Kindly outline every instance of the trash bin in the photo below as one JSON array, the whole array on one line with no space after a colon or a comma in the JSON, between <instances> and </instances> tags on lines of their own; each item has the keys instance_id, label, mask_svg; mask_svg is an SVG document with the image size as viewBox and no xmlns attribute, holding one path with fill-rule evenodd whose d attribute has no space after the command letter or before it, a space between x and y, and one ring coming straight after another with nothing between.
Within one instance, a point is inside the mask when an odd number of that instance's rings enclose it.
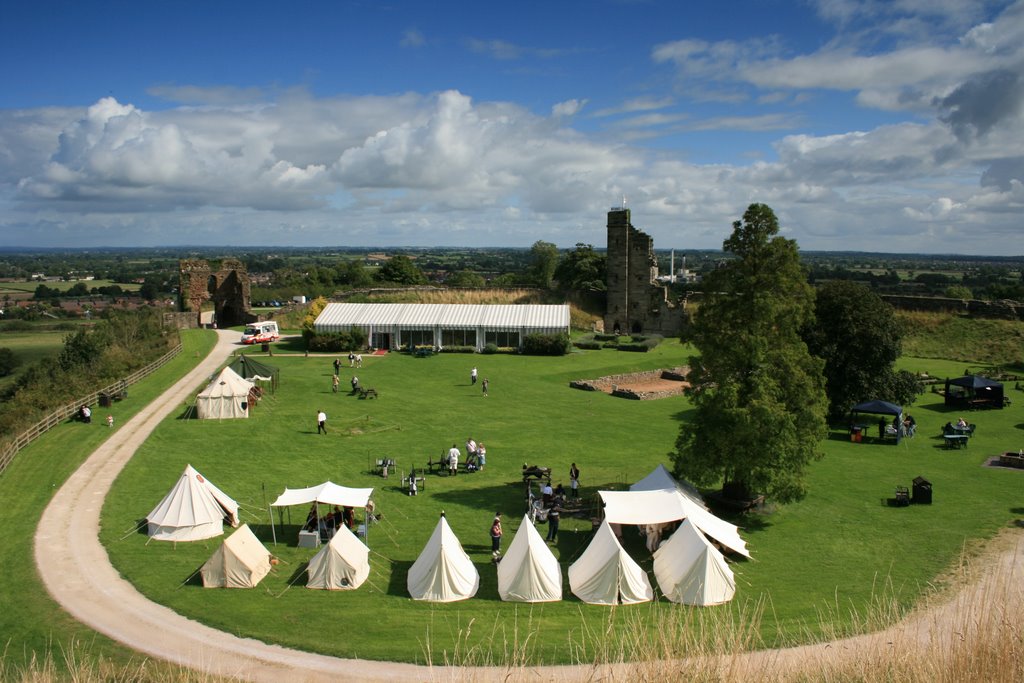
<instances>
[{"instance_id":1,"label":"trash bin","mask_svg":"<svg viewBox=\"0 0 1024 683\"><path fill-rule=\"evenodd\" d=\"M919 475L912 481L913 487L912 503L916 504L932 504L932 484Z\"/></svg>"},{"instance_id":2,"label":"trash bin","mask_svg":"<svg viewBox=\"0 0 1024 683\"><path fill-rule=\"evenodd\" d=\"M859 426L855 426L850 428L850 438L851 442L862 442L862 428Z\"/></svg>"},{"instance_id":3,"label":"trash bin","mask_svg":"<svg viewBox=\"0 0 1024 683\"><path fill-rule=\"evenodd\" d=\"M110 407L112 404L112 397L106 394L100 394L98 399L100 407Z\"/></svg>"},{"instance_id":4,"label":"trash bin","mask_svg":"<svg viewBox=\"0 0 1024 683\"><path fill-rule=\"evenodd\" d=\"M261 347L262 352L269 352L270 348L270 344L268 343L263 343L262 342Z\"/></svg>"}]
</instances>

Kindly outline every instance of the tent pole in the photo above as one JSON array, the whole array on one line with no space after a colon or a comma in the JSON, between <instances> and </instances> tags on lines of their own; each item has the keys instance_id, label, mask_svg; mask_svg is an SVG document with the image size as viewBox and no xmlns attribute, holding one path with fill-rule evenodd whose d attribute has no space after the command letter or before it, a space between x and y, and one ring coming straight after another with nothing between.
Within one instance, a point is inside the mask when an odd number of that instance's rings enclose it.
<instances>
[{"instance_id":1,"label":"tent pole","mask_svg":"<svg viewBox=\"0 0 1024 683\"><path fill-rule=\"evenodd\" d=\"M276 534L276 530L274 524L272 507L268 506L268 513L269 513L272 531L273 542L275 546L277 545Z\"/></svg>"}]
</instances>

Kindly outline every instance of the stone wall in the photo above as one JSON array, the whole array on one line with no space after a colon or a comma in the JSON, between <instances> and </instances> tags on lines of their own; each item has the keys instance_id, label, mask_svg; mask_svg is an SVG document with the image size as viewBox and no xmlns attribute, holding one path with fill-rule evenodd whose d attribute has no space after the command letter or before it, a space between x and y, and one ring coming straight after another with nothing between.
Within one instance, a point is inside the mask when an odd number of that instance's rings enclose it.
<instances>
[{"instance_id":1,"label":"stone wall","mask_svg":"<svg viewBox=\"0 0 1024 683\"><path fill-rule=\"evenodd\" d=\"M881 294L881 298L897 309L920 311L941 312L985 318L991 318L1015 320L1024 320L1024 303L1008 300L987 301L958 299L939 297L927 297Z\"/></svg>"},{"instance_id":2,"label":"stone wall","mask_svg":"<svg viewBox=\"0 0 1024 683\"><path fill-rule=\"evenodd\" d=\"M199 325L199 317L207 301L212 303L216 323L222 327L246 324L255 320L250 311L250 282L245 265L238 259L228 258L222 260L218 269L214 270L207 261L200 259L186 259L179 262L180 296L179 302L181 311L195 314Z\"/></svg>"},{"instance_id":3,"label":"stone wall","mask_svg":"<svg viewBox=\"0 0 1024 683\"><path fill-rule=\"evenodd\" d=\"M669 397L682 394L689 385L685 380L690 368L686 366L678 366L670 369L662 369L640 372L605 376L594 379L573 380L568 384L572 388L588 391L601 391L619 397L637 400L649 400ZM660 380L665 380L678 382L680 386L657 391L648 391L631 387L642 386Z\"/></svg>"}]
</instances>

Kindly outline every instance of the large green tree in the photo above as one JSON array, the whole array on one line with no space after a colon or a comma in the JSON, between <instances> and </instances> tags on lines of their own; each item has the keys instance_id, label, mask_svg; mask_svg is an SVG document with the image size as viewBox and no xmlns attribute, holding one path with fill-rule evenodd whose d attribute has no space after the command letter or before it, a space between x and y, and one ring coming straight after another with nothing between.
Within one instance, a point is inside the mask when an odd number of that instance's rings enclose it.
<instances>
[{"instance_id":1,"label":"large green tree","mask_svg":"<svg viewBox=\"0 0 1024 683\"><path fill-rule=\"evenodd\" d=\"M574 249L566 253L559 262L554 272L554 276L563 288L581 291L604 291L606 287L606 254L598 253L591 244L577 243Z\"/></svg>"},{"instance_id":2,"label":"large green tree","mask_svg":"<svg viewBox=\"0 0 1024 683\"><path fill-rule=\"evenodd\" d=\"M557 266L559 257L557 246L552 243L537 240L530 249L530 264L529 271L531 280L538 286L546 289L551 287L555 270Z\"/></svg>"},{"instance_id":3,"label":"large green tree","mask_svg":"<svg viewBox=\"0 0 1024 683\"><path fill-rule=\"evenodd\" d=\"M708 275L704 283L705 295L687 337L701 354L691 358L690 396L696 409L694 419L682 425L673 456L677 473L704 487L722 484L728 494L744 497L760 492L779 502L799 501L806 493L805 472L810 462L820 458L819 443L826 434L823 362L809 353L800 333L812 316L814 296L800 261L796 243L778 236L778 221L773 211L764 204L752 204L722 246L735 257Z\"/></svg>"},{"instance_id":4,"label":"large green tree","mask_svg":"<svg viewBox=\"0 0 1024 683\"><path fill-rule=\"evenodd\" d=\"M406 285L414 285L426 283L426 277L409 256L399 254L390 258L382 265L377 274L377 279L383 282L388 282Z\"/></svg>"},{"instance_id":5,"label":"large green tree","mask_svg":"<svg viewBox=\"0 0 1024 683\"><path fill-rule=\"evenodd\" d=\"M853 405L871 399L905 401L907 397L898 391L899 383L893 366L901 351L901 330L892 307L866 286L848 281L832 281L823 285L816 293L814 320L803 335L811 352L825 361L826 390L829 400L831 418L838 419L848 414Z\"/></svg>"}]
</instances>

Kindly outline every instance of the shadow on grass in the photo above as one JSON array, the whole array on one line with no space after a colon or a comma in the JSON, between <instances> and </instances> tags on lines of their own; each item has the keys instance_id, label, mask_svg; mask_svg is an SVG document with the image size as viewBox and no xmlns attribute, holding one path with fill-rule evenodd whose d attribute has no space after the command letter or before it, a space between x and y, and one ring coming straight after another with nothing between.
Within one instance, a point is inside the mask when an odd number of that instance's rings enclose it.
<instances>
[{"instance_id":1,"label":"shadow on grass","mask_svg":"<svg viewBox=\"0 0 1024 683\"><path fill-rule=\"evenodd\" d=\"M692 422L696 413L696 408L690 408L678 412L672 415L671 418L676 421L682 423L687 422Z\"/></svg>"},{"instance_id":2,"label":"shadow on grass","mask_svg":"<svg viewBox=\"0 0 1024 683\"><path fill-rule=\"evenodd\" d=\"M392 560L391 573L386 592L389 595L408 597L407 575L413 564L413 561L402 561Z\"/></svg>"}]
</instances>

